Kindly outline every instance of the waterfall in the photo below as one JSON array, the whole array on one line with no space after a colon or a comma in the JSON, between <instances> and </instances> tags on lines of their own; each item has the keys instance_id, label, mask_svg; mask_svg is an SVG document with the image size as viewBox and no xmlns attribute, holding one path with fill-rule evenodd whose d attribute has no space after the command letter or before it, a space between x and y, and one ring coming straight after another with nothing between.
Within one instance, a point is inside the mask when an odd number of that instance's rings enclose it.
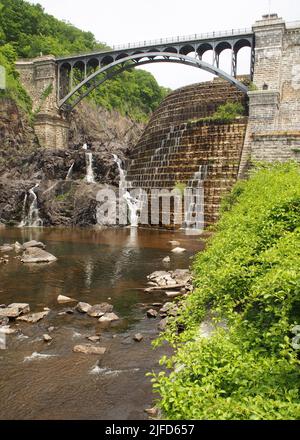
<instances>
[{"instance_id":1,"label":"waterfall","mask_svg":"<svg viewBox=\"0 0 300 440\"><path fill-rule=\"evenodd\" d=\"M93 158L92 153L86 153L86 179L87 183L95 183L94 175L93 170Z\"/></svg>"},{"instance_id":2,"label":"waterfall","mask_svg":"<svg viewBox=\"0 0 300 440\"><path fill-rule=\"evenodd\" d=\"M71 180L73 168L74 166L74 162L73 162L69 169L67 173L65 181L66 180Z\"/></svg>"},{"instance_id":3,"label":"waterfall","mask_svg":"<svg viewBox=\"0 0 300 440\"><path fill-rule=\"evenodd\" d=\"M125 200L129 211L129 220L131 227L138 227L139 216L138 212L141 208L141 202L137 199L131 196L128 190L127 191L126 173L122 166L122 162L117 155L113 154L114 161L118 167L120 179L120 192Z\"/></svg>"},{"instance_id":4,"label":"waterfall","mask_svg":"<svg viewBox=\"0 0 300 440\"><path fill-rule=\"evenodd\" d=\"M19 227L23 227L25 226L26 218L26 208L28 196L27 192L24 197L23 205L22 210L22 219L20 225L19 223Z\"/></svg>"},{"instance_id":5,"label":"waterfall","mask_svg":"<svg viewBox=\"0 0 300 440\"><path fill-rule=\"evenodd\" d=\"M199 166L199 170L195 173L193 177L188 183L186 190L186 194L187 200L186 200L184 220L184 228L188 230L203 230L204 226L204 182L207 177L208 171L208 164L203 164ZM192 192L195 188L196 193Z\"/></svg>"},{"instance_id":6,"label":"waterfall","mask_svg":"<svg viewBox=\"0 0 300 440\"><path fill-rule=\"evenodd\" d=\"M39 184L37 183L34 187L30 189L28 193L29 195L32 199L32 201L29 207L28 215L26 217L26 207L28 196L26 193L23 204L22 215L22 220L19 226L20 227L41 227L43 226L43 222L39 215L38 200L37 196L34 189L38 188Z\"/></svg>"}]
</instances>

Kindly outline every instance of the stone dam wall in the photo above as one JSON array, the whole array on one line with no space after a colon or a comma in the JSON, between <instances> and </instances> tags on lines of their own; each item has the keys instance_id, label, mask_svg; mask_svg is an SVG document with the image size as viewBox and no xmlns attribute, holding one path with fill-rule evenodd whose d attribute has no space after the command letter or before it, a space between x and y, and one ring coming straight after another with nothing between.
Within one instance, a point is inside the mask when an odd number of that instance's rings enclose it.
<instances>
[{"instance_id":1,"label":"stone dam wall","mask_svg":"<svg viewBox=\"0 0 300 440\"><path fill-rule=\"evenodd\" d=\"M231 189L237 178L247 125L247 98L233 86L222 80L216 78L214 81L188 86L175 91L168 96L154 114L140 140L131 153L126 165L128 171L127 178L132 188L141 188L149 192L151 188L174 189L178 183L183 184L188 188L196 186L199 179L203 179L205 212L204 218L206 226L215 222L218 218L221 199L224 194ZM219 106L227 102L241 102L245 108L245 116L237 119L232 123L202 119L213 115Z\"/></svg>"}]
</instances>

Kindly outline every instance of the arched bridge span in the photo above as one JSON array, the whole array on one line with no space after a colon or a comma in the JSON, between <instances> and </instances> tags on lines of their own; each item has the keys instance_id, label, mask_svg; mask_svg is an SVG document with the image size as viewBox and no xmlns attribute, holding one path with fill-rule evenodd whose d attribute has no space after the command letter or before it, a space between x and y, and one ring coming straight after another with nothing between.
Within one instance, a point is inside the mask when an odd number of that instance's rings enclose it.
<instances>
[{"instance_id":1,"label":"arched bridge span","mask_svg":"<svg viewBox=\"0 0 300 440\"><path fill-rule=\"evenodd\" d=\"M198 35L146 42L141 42L117 47L112 50L72 56L57 58L58 70L58 106L65 111L72 110L79 102L93 90L107 80L126 70L147 64L163 62L170 63L179 63L199 68L218 76L233 84L246 94L248 88L237 79L237 64L238 52L245 47L251 48L250 76L252 79L254 66L254 36L251 30L243 30ZM220 54L227 49L231 49L231 75L220 69ZM211 50L212 60L211 64L203 61L203 55Z\"/></svg>"}]
</instances>

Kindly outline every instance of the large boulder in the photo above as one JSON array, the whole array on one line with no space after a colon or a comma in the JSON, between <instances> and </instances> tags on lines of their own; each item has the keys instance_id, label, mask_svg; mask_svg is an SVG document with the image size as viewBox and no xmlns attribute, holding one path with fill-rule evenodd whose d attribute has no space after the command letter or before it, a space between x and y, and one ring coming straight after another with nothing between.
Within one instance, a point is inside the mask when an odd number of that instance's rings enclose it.
<instances>
[{"instance_id":1,"label":"large boulder","mask_svg":"<svg viewBox=\"0 0 300 440\"><path fill-rule=\"evenodd\" d=\"M37 247L29 247L29 248L25 250L21 259L22 263L48 263L56 261L57 259L55 256L49 253L44 250Z\"/></svg>"},{"instance_id":2,"label":"large boulder","mask_svg":"<svg viewBox=\"0 0 300 440\"><path fill-rule=\"evenodd\" d=\"M112 312L113 308L113 306L107 303L102 303L92 306L87 312L87 313L89 316L98 318L103 316L104 314Z\"/></svg>"}]
</instances>

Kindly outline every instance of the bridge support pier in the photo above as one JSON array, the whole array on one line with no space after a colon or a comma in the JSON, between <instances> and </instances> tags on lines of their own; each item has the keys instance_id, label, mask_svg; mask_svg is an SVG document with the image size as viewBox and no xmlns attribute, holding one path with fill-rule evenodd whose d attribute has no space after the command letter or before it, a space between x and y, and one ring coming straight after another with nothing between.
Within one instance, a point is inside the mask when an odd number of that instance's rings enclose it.
<instances>
[{"instance_id":1,"label":"bridge support pier","mask_svg":"<svg viewBox=\"0 0 300 440\"><path fill-rule=\"evenodd\" d=\"M288 25L275 14L270 14L257 21L253 27L255 38L255 57L253 82L255 87L254 91L248 92L249 100L249 119L239 172L239 177L243 177L249 165L249 158L255 161L265 161L269 162L278 161L282 162L293 159L299 161L299 156L297 152L300 146L300 76L297 72L297 66L300 66L300 53L299 49L300 29L299 24Z\"/></svg>"},{"instance_id":2,"label":"bridge support pier","mask_svg":"<svg viewBox=\"0 0 300 440\"><path fill-rule=\"evenodd\" d=\"M20 60L16 63L16 67L19 73L22 84L32 99L32 108L34 120L34 127L41 146L45 148L58 149L66 148L68 143L69 125L68 119L59 110L57 104L57 65L54 56L45 56L29 60Z\"/></svg>"}]
</instances>

